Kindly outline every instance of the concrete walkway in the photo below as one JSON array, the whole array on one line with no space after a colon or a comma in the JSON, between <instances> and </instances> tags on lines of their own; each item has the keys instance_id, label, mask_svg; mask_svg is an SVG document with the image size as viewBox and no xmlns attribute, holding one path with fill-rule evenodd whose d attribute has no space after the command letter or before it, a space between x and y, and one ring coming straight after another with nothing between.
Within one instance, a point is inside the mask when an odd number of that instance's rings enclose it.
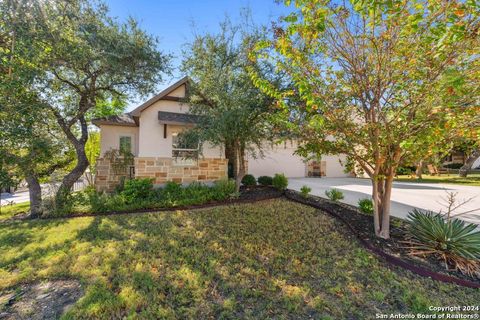
<instances>
[{"instance_id":1,"label":"concrete walkway","mask_svg":"<svg viewBox=\"0 0 480 320\"><path fill-rule=\"evenodd\" d=\"M395 182L392 193L392 215L397 217L404 218L407 216L408 212L415 208L426 210L438 211L445 208L447 192L457 192L457 201L462 201L472 198L474 198L455 212L459 213L471 210L476 210L473 212L462 216L461 218L467 221L476 223L480 225L480 187L476 186L469 186L446 184ZM288 188L300 191L301 186L306 185L312 188L311 194L326 198L325 191L329 189L335 188L343 192L345 197L342 202L356 206L359 199L366 198L371 198L372 189L370 180L366 179L352 178L290 178Z\"/></svg>"}]
</instances>

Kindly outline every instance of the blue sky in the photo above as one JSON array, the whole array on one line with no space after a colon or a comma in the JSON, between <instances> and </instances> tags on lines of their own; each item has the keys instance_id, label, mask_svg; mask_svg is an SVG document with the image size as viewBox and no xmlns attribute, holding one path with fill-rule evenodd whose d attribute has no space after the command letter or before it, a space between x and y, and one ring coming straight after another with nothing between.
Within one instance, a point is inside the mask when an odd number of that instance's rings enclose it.
<instances>
[{"instance_id":1,"label":"blue sky","mask_svg":"<svg viewBox=\"0 0 480 320\"><path fill-rule=\"evenodd\" d=\"M287 14L288 10L283 4L278 4L273 0L179 0L175 1L171 0L106 0L112 16L118 17L122 21L131 16L137 20L142 28L160 39L159 49L174 56L173 65L175 67L174 76L158 86L159 91L182 76L178 71L178 67L181 62L181 54L182 46L192 40L194 29L201 33L218 31L220 22L228 15L234 21L238 21L240 17L240 11L244 8L250 8L254 22L258 24L270 25L271 21L277 20L279 16ZM129 103L129 110L141 101ZM148 97L139 100L145 101Z\"/></svg>"}]
</instances>

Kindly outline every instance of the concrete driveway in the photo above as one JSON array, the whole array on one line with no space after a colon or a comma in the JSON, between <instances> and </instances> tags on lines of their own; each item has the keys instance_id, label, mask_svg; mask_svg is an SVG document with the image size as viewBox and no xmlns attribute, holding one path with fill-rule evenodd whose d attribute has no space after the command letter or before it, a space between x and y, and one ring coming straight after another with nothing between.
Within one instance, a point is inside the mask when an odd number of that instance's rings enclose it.
<instances>
[{"instance_id":1,"label":"concrete driveway","mask_svg":"<svg viewBox=\"0 0 480 320\"><path fill-rule=\"evenodd\" d=\"M392 196L392 215L397 217L404 218L407 216L408 212L415 208L426 210L438 211L445 208L445 199L448 192L457 192L457 201L462 201L472 198L474 198L455 212L459 213L471 210L475 210L474 212L463 215L461 218L467 221L476 223L480 225L480 187L476 186L469 186L445 184L412 183L404 182L395 182L393 187ZM370 198L372 189L370 180L357 178L290 178L288 188L300 191L301 186L306 185L312 188L311 194L323 197L325 197L325 191L329 189L335 188L343 192L345 197L342 202L353 205L357 205L358 200L364 198Z\"/></svg>"}]
</instances>

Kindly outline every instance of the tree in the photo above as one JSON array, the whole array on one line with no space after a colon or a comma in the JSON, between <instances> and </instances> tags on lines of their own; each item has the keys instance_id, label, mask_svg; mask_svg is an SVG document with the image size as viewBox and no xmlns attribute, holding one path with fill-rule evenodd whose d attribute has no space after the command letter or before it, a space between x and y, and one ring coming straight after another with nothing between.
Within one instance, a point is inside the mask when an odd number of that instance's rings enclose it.
<instances>
[{"instance_id":1,"label":"tree","mask_svg":"<svg viewBox=\"0 0 480 320\"><path fill-rule=\"evenodd\" d=\"M73 161L73 155L66 140L56 124L54 117L49 111L47 106L42 103L36 91L29 89L38 74L33 62L38 58L34 55L37 44L35 40L23 37L28 25L25 20L16 20L13 12L20 14L26 18L31 18L28 3L7 2L0 4L0 29L2 42L0 44L0 60L4 62L0 67L0 132L0 160L3 182L9 183L25 179L28 183L30 199L30 217L39 217L42 213L42 197L40 179L47 177L54 171L65 167ZM15 23L15 28L10 27Z\"/></svg>"},{"instance_id":2,"label":"tree","mask_svg":"<svg viewBox=\"0 0 480 320\"><path fill-rule=\"evenodd\" d=\"M89 164L88 158L85 152L85 145L88 139L88 118L99 109L104 102L124 99L129 94L137 93L144 94L151 92L162 79L162 74L169 70L168 63L170 57L157 50L158 41L140 29L135 20L130 19L125 23L120 23L108 16L108 9L104 4L82 0L69 1L61 0L43 2L32 0L23 2L28 4L31 20L26 21L28 29L17 33L20 23L9 24L12 34L18 34L16 41L20 42L35 39L38 46L34 63L39 73L31 89L36 90L44 103L55 118L58 125L75 150L77 161L73 169L64 176L57 197L58 205L62 203L63 196L69 193L74 183L85 171ZM19 12L14 8L19 1L12 0L10 9L12 20L25 22Z\"/></svg>"},{"instance_id":3,"label":"tree","mask_svg":"<svg viewBox=\"0 0 480 320\"><path fill-rule=\"evenodd\" d=\"M25 179L28 185L30 200L30 217L35 218L42 214L42 193L40 183L40 179L47 177L56 170L64 168L74 161L74 155L63 135L56 124L53 117L39 102L34 95L24 92L18 87L23 85L12 79L6 87L3 78L0 82L0 125L2 129L0 133L0 163L8 168L8 175L10 179L20 180ZM17 99L11 100L13 94L4 92L7 88L14 89L21 94ZM27 101L27 97L32 98Z\"/></svg>"},{"instance_id":4,"label":"tree","mask_svg":"<svg viewBox=\"0 0 480 320\"><path fill-rule=\"evenodd\" d=\"M89 173L86 177L89 185L95 184L93 178L96 171L96 160L100 155L100 132L95 131L90 133L85 146L85 151L89 164Z\"/></svg>"},{"instance_id":5,"label":"tree","mask_svg":"<svg viewBox=\"0 0 480 320\"><path fill-rule=\"evenodd\" d=\"M464 165L459 169L459 176L462 177L467 177L468 173L472 168L473 164L480 158L480 149L478 148L477 148L473 150L472 151L467 158Z\"/></svg>"},{"instance_id":6,"label":"tree","mask_svg":"<svg viewBox=\"0 0 480 320\"><path fill-rule=\"evenodd\" d=\"M257 47L257 59L267 58L275 61L279 71L288 73L295 85L295 90L280 91L259 77L256 82L264 91L277 98L279 105L288 108L287 102L295 97L302 101L289 114L298 124L298 134L303 140L299 152L303 154L345 154L365 171L371 179L374 205L374 225L376 236L389 239L390 200L396 167L417 147L416 143L443 138L437 128L447 123L454 123L465 110L476 106L462 104L456 99L445 99L446 95L454 96L455 91L464 86L465 70L475 66L472 62L478 50L478 10L472 2L448 1L352 1L336 5L329 1L313 0L294 0L296 10L275 26L273 40L259 43Z\"/></svg>"},{"instance_id":7,"label":"tree","mask_svg":"<svg viewBox=\"0 0 480 320\"><path fill-rule=\"evenodd\" d=\"M271 74L272 69L269 64L260 64L252 65L248 58L248 53L253 43L260 37L255 32L242 30L239 26L233 26L228 20L221 25L221 32L217 34L197 35L192 43L188 45L185 51L182 69L192 79L188 87L187 100L191 106L190 112L200 116L198 125L183 136L197 139L201 144L206 143L224 148L226 157L233 166L233 171L238 191L242 179L246 173L246 157L247 153L257 156L265 146L265 142L272 138L272 127L268 119L272 111L272 99L255 87L249 76L247 67L253 68L266 77Z\"/></svg>"}]
</instances>

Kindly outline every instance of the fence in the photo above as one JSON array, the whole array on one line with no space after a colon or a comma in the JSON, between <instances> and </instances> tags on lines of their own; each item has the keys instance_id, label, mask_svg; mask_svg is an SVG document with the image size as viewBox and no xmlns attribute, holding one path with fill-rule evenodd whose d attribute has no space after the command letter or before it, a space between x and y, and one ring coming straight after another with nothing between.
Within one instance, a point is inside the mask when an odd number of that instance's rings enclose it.
<instances>
[{"instance_id":1,"label":"fence","mask_svg":"<svg viewBox=\"0 0 480 320\"><path fill-rule=\"evenodd\" d=\"M81 178L75 182L72 188L72 191L75 192L80 191L86 188L89 184L86 180L86 179Z\"/></svg>"}]
</instances>

